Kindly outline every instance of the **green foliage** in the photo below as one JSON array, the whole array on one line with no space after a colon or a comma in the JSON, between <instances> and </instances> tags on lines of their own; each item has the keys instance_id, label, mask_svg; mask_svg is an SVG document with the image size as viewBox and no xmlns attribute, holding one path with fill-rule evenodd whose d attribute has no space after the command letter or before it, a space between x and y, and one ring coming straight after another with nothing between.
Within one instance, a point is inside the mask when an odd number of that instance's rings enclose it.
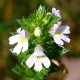
<instances>
[{"instance_id":1,"label":"green foliage","mask_svg":"<svg viewBox=\"0 0 80 80\"><path fill-rule=\"evenodd\" d=\"M62 48L64 49L61 51L61 55L62 55L68 52L69 50L70 52L70 50L66 48Z\"/></svg>"},{"instance_id":2,"label":"green foliage","mask_svg":"<svg viewBox=\"0 0 80 80\"><path fill-rule=\"evenodd\" d=\"M35 73L33 70L27 67L20 65L17 64L15 68L13 69L12 70L19 75L24 76L24 75L30 77L34 77Z\"/></svg>"},{"instance_id":3,"label":"green foliage","mask_svg":"<svg viewBox=\"0 0 80 80\"><path fill-rule=\"evenodd\" d=\"M41 71L36 73L34 77L35 80L39 79L37 80L43 80L45 78L43 77L47 75L49 70L45 69L44 67Z\"/></svg>"},{"instance_id":4,"label":"green foliage","mask_svg":"<svg viewBox=\"0 0 80 80\"><path fill-rule=\"evenodd\" d=\"M40 72L36 72L34 69L34 65L32 68L28 68L25 63L25 62L30 56L34 51L35 47L37 44L41 44L41 45L43 48L44 52L49 59L54 59L52 58L56 59L61 55L65 53L65 52L69 50L66 50L66 49L59 46L54 42L52 35L48 34L50 33L48 32L51 27L56 23L57 23L57 22L60 18L49 12L47 12L44 6L42 6L44 7L40 6L37 11L32 14L29 15L27 19L23 17L24 18L16 20L18 21L18 22L21 26L21 27L27 31L29 31L29 39L28 43L29 41L29 46L28 51L27 51L23 53L21 52L17 57L19 64L17 64L15 68L13 70L17 75L18 73L18 75L23 77L23 76L27 77L27 79L25 80L28 80L28 78L33 78L31 79L36 80L43 80L46 75L51 71L53 70L54 72L56 68L57 69L58 69L57 66L53 65L50 65L52 66L48 69L47 69L43 67L43 68ZM37 38L34 34L34 31L36 27L40 27L41 31L41 35L38 37ZM23 80L22 78L21 80Z\"/></svg>"},{"instance_id":5,"label":"green foliage","mask_svg":"<svg viewBox=\"0 0 80 80\"><path fill-rule=\"evenodd\" d=\"M34 32L35 28L39 26L43 32L45 30L46 32L46 28L48 31L50 27L53 27L51 26L59 20L59 18L50 13L47 12L45 8L46 7L42 7L40 6L37 11L32 14L31 13L29 17L28 15L28 19L25 19L24 17L21 19L16 20L20 23L21 27L30 32L30 33Z\"/></svg>"},{"instance_id":6,"label":"green foliage","mask_svg":"<svg viewBox=\"0 0 80 80\"><path fill-rule=\"evenodd\" d=\"M44 76L46 76L47 75L49 70L48 70L44 68L39 72L35 72L32 68L28 68L27 66L23 66L19 64L17 64L15 68L14 68L11 70L20 76L22 76L23 79L23 76L28 77L26 78L30 77L35 80L39 79L37 80L43 80ZM21 78L21 80L22 80L22 79Z\"/></svg>"}]
</instances>

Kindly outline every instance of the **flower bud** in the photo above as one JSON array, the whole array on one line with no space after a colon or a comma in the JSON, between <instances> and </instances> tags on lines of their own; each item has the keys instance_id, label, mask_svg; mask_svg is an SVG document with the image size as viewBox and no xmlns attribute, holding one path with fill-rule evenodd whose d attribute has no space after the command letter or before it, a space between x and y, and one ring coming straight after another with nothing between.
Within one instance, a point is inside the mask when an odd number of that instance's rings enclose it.
<instances>
[{"instance_id":1,"label":"flower bud","mask_svg":"<svg viewBox=\"0 0 80 80\"><path fill-rule=\"evenodd\" d=\"M41 32L41 29L38 27L37 26L34 32L35 37L36 36L40 36Z\"/></svg>"}]
</instances>

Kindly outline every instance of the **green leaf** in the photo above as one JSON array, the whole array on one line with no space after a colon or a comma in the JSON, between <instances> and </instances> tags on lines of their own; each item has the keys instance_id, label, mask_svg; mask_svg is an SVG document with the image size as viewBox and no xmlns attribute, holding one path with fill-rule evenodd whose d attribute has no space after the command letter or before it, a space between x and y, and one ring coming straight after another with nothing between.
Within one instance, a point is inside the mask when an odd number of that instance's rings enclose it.
<instances>
[{"instance_id":1,"label":"green leaf","mask_svg":"<svg viewBox=\"0 0 80 80\"><path fill-rule=\"evenodd\" d=\"M45 76L48 74L49 70L50 69L45 69L43 66L43 68L40 72L36 72L35 76L34 77L35 80L44 80Z\"/></svg>"},{"instance_id":2,"label":"green leaf","mask_svg":"<svg viewBox=\"0 0 80 80\"><path fill-rule=\"evenodd\" d=\"M61 50L61 55L63 55L69 51L71 51L69 49L65 48L63 48L62 52Z\"/></svg>"},{"instance_id":3,"label":"green leaf","mask_svg":"<svg viewBox=\"0 0 80 80\"><path fill-rule=\"evenodd\" d=\"M24 18L16 20L18 21L19 24L20 22L21 27L26 30L30 32L32 32L34 30L30 28L32 27L30 26L31 22L28 22L30 21Z\"/></svg>"},{"instance_id":4,"label":"green leaf","mask_svg":"<svg viewBox=\"0 0 80 80\"><path fill-rule=\"evenodd\" d=\"M49 29L50 28L55 24L58 22L59 18L57 16L53 16L48 25Z\"/></svg>"},{"instance_id":5,"label":"green leaf","mask_svg":"<svg viewBox=\"0 0 80 80\"><path fill-rule=\"evenodd\" d=\"M42 8L41 4L36 12L37 21L38 19L39 21L42 20L42 19L45 15L46 14L46 10L44 6Z\"/></svg>"},{"instance_id":6,"label":"green leaf","mask_svg":"<svg viewBox=\"0 0 80 80\"><path fill-rule=\"evenodd\" d=\"M21 75L25 76L23 75L30 77L34 77L35 73L35 71L34 70L27 67L28 66L23 66L19 64L17 64L15 68L14 68L11 70L17 74L23 76Z\"/></svg>"}]
</instances>

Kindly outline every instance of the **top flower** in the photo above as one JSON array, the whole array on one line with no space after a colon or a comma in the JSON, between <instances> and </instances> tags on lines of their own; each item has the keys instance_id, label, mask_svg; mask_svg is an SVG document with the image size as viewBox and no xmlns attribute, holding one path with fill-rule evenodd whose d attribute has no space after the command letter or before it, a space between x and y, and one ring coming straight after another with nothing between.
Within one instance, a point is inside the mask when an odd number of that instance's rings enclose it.
<instances>
[{"instance_id":1,"label":"top flower","mask_svg":"<svg viewBox=\"0 0 80 80\"><path fill-rule=\"evenodd\" d=\"M52 13L56 16L61 18L60 11L61 10L57 10L54 8L52 8Z\"/></svg>"},{"instance_id":2,"label":"top flower","mask_svg":"<svg viewBox=\"0 0 80 80\"><path fill-rule=\"evenodd\" d=\"M25 30L21 30L21 29L20 27L17 31L18 34L10 37L9 40L9 44L11 45L17 43L17 44L13 50L13 52L19 54L22 49L22 52L26 52L24 51L28 50L28 36Z\"/></svg>"},{"instance_id":3,"label":"top flower","mask_svg":"<svg viewBox=\"0 0 80 80\"><path fill-rule=\"evenodd\" d=\"M27 59L26 64L30 69L35 63L34 70L39 71L43 70L42 69L42 62L43 64L46 68L49 68L50 64L50 60L48 58L43 52L43 50L41 46L40 45L39 43L35 48L34 53Z\"/></svg>"},{"instance_id":4,"label":"top flower","mask_svg":"<svg viewBox=\"0 0 80 80\"><path fill-rule=\"evenodd\" d=\"M54 24L53 28L52 26L51 28L49 32L49 33L53 35L54 40L57 44L61 46L64 45L63 40L68 43L70 42L70 39L65 35L70 33L69 28L70 30L69 26L60 26L61 24L61 22L56 23L58 24Z\"/></svg>"}]
</instances>

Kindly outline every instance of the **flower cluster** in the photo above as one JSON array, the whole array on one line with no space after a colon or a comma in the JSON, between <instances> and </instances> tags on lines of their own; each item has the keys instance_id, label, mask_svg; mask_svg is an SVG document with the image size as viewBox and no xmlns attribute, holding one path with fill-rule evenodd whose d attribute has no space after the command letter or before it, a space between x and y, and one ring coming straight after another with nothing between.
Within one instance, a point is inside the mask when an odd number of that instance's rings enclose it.
<instances>
[{"instance_id":1,"label":"flower cluster","mask_svg":"<svg viewBox=\"0 0 80 80\"><path fill-rule=\"evenodd\" d=\"M31 54L30 56L26 61L26 65L30 68L32 68L34 65L34 70L37 71L39 71L39 73L42 69L44 65L45 68L49 68L51 63L50 60L46 55L44 51L44 50L43 46L39 43L36 45L35 46L34 51L33 53L29 53ZM30 31L29 33L29 31L24 29L22 31L20 27L17 31L17 34L10 37L9 40L9 44L11 45L17 43L17 45L13 48L12 52L13 50L13 53L15 53L19 54L20 52L24 52L28 50L29 46ZM68 34L70 33L69 29L71 28L68 26L61 26L61 22L60 21L56 21L58 22L52 25L54 26L52 26L48 29L48 33L53 37L53 42L54 42L59 46L63 46L64 44L64 42L62 41L64 41L68 43L70 42L70 40L67 35ZM40 37L42 33L44 33L41 28L40 26L36 26L33 32L35 37L38 38L40 38L38 37L42 38ZM48 15L47 16L49 20L48 21L50 20L50 17L48 17L49 15L53 16L51 15L58 17L60 19L61 19L60 10L56 10L55 8L52 8L52 12ZM41 5L39 10L43 9L42 8ZM37 15L41 18L42 13L41 15L40 13L40 15L41 16ZM44 19L46 20L47 18L45 17ZM47 23L46 21L46 23L45 26Z\"/></svg>"}]
</instances>

